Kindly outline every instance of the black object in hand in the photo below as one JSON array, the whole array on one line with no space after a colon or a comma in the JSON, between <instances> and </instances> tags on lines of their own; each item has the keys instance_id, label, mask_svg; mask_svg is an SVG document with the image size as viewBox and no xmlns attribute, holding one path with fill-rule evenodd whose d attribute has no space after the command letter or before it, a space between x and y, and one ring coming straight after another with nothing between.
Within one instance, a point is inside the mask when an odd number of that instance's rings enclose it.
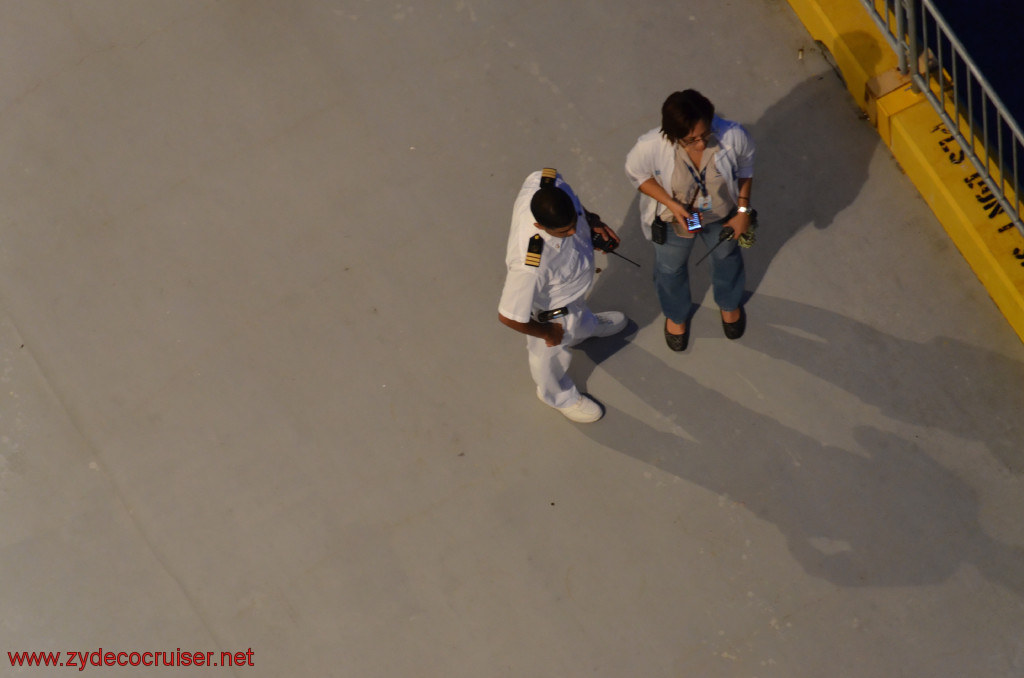
<instances>
[{"instance_id":1,"label":"black object in hand","mask_svg":"<svg viewBox=\"0 0 1024 678\"><path fill-rule=\"evenodd\" d=\"M714 247L710 248L708 252L696 263L699 264L705 259L722 243L731 238L735 232L733 228L729 226L725 226L720 233L718 241Z\"/></svg>"},{"instance_id":2,"label":"black object in hand","mask_svg":"<svg viewBox=\"0 0 1024 678\"><path fill-rule=\"evenodd\" d=\"M594 248L606 252L611 252L616 249L619 243L611 239L605 238L601 234L594 230L591 230L591 238Z\"/></svg>"},{"instance_id":3,"label":"black object in hand","mask_svg":"<svg viewBox=\"0 0 1024 678\"><path fill-rule=\"evenodd\" d=\"M640 266L638 263L614 251L620 243L614 240L605 238L596 231L591 230L591 237L592 243L595 249L614 255L627 261L638 267Z\"/></svg>"}]
</instances>

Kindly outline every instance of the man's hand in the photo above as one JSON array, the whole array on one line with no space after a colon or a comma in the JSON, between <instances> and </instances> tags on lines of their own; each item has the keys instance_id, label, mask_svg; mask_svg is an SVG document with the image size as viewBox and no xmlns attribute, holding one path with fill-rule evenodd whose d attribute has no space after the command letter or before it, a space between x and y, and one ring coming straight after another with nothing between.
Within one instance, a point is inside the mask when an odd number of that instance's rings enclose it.
<instances>
[{"instance_id":1,"label":"man's hand","mask_svg":"<svg viewBox=\"0 0 1024 678\"><path fill-rule=\"evenodd\" d=\"M499 322L504 325L521 333L538 338L543 339L548 347L553 347L561 344L564 336L564 328L561 323L555 322L541 323L532 319L527 323L518 322L506 317L499 313Z\"/></svg>"},{"instance_id":2,"label":"man's hand","mask_svg":"<svg viewBox=\"0 0 1024 678\"><path fill-rule=\"evenodd\" d=\"M564 334L564 328L562 324L557 322L550 322L542 325L548 331L544 337L547 347L554 347L561 344Z\"/></svg>"},{"instance_id":3,"label":"man's hand","mask_svg":"<svg viewBox=\"0 0 1024 678\"><path fill-rule=\"evenodd\" d=\"M611 245L604 251L611 251L617 248L620 242L620 238L611 227L604 223L598 214L590 212L584 208L586 219L591 230L592 234L596 234Z\"/></svg>"},{"instance_id":4,"label":"man's hand","mask_svg":"<svg viewBox=\"0 0 1024 678\"><path fill-rule=\"evenodd\" d=\"M616 249L621 242L619 237L611 227L601 222L600 224L591 226L591 231L606 242L606 246L598 248L609 252Z\"/></svg>"}]
</instances>

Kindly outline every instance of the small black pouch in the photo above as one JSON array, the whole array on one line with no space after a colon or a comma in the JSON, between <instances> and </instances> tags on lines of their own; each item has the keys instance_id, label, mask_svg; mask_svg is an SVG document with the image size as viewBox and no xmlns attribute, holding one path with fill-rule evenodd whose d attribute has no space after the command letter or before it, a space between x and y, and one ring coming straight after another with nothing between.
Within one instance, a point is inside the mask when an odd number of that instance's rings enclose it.
<instances>
[{"instance_id":1,"label":"small black pouch","mask_svg":"<svg viewBox=\"0 0 1024 678\"><path fill-rule=\"evenodd\" d=\"M656 216L651 228L652 240L655 244L663 244L666 242L667 234L667 225L660 217Z\"/></svg>"}]
</instances>

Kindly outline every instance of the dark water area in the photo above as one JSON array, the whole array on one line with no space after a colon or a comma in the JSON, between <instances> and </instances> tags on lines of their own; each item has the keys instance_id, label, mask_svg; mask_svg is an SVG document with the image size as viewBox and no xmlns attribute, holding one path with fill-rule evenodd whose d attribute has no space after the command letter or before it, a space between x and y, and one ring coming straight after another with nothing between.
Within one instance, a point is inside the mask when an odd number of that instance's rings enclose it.
<instances>
[{"instance_id":1,"label":"dark water area","mask_svg":"<svg viewBox=\"0 0 1024 678\"><path fill-rule=\"evenodd\" d=\"M1024 126L1024 50L1024 0L932 0L933 6L939 11L990 85L1015 118L1019 126Z\"/></svg>"}]
</instances>

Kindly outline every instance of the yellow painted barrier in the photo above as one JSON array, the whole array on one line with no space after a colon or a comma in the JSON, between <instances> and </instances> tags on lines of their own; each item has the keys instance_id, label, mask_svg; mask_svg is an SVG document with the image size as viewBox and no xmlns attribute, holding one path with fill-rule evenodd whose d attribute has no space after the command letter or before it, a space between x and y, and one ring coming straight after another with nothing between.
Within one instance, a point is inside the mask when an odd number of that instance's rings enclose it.
<instances>
[{"instance_id":1,"label":"yellow painted barrier","mask_svg":"<svg viewBox=\"0 0 1024 678\"><path fill-rule=\"evenodd\" d=\"M898 59L889 47L875 23L857 0L788 0L790 4L814 40L825 46L840 72L849 91L860 106L865 107L865 94L868 81L882 73L894 70L898 65Z\"/></svg>"},{"instance_id":2,"label":"yellow painted barrier","mask_svg":"<svg viewBox=\"0 0 1024 678\"><path fill-rule=\"evenodd\" d=\"M865 112L962 254L1020 338L1024 341L1024 239L1006 215L929 102L909 85L908 79L897 72L897 59L876 25L858 0L787 0L813 39L825 46L843 78L850 93Z\"/></svg>"}]
</instances>

